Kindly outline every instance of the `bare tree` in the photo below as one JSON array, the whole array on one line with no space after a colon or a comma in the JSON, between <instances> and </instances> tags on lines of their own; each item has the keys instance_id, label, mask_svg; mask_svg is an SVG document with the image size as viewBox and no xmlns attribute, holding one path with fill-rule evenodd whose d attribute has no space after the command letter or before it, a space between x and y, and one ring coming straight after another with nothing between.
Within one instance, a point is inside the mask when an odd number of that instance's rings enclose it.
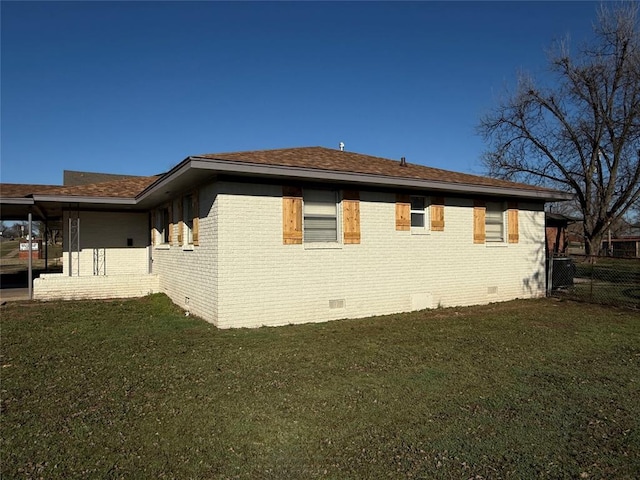
<instances>
[{"instance_id":1,"label":"bare tree","mask_svg":"<svg viewBox=\"0 0 640 480\"><path fill-rule=\"evenodd\" d=\"M584 234L587 254L597 254L609 226L635 206L640 198L640 30L638 26L638 4L629 3L611 7L601 6L592 43L581 48L577 55L570 54L568 42L559 42L550 55L550 67L555 80L551 86L539 86L530 76L520 75L515 93L507 94L505 100L481 120L479 131L486 139L490 148L483 154L483 161L490 174L498 177L550 186L574 193L576 205L584 219Z\"/></svg>"}]
</instances>

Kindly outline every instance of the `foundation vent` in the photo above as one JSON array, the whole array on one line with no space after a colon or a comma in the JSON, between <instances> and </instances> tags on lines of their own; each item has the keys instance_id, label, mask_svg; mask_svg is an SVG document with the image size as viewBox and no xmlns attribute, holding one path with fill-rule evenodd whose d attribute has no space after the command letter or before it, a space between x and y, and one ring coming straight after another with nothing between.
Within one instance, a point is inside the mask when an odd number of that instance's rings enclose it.
<instances>
[{"instance_id":1,"label":"foundation vent","mask_svg":"<svg viewBox=\"0 0 640 480\"><path fill-rule=\"evenodd\" d=\"M334 300L329 300L329 308L332 309L340 309L345 308L345 299L332 299Z\"/></svg>"},{"instance_id":2,"label":"foundation vent","mask_svg":"<svg viewBox=\"0 0 640 480\"><path fill-rule=\"evenodd\" d=\"M489 286L487 290L487 294L492 295L496 295L498 292L498 287L496 286Z\"/></svg>"}]
</instances>

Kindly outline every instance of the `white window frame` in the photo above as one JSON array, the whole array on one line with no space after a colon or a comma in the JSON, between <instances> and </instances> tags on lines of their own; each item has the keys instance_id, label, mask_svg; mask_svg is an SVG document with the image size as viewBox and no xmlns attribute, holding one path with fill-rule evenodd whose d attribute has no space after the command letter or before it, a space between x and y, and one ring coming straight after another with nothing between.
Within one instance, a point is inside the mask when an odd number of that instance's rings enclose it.
<instances>
[{"instance_id":1,"label":"white window frame","mask_svg":"<svg viewBox=\"0 0 640 480\"><path fill-rule=\"evenodd\" d=\"M422 234L429 233L430 229L429 227L430 223L429 212L429 202L427 196L418 196L412 195L410 198L410 216L411 234ZM414 225L414 215L417 217L421 216L423 221L423 226ZM422 208L415 208L414 200L422 202Z\"/></svg>"},{"instance_id":2,"label":"white window frame","mask_svg":"<svg viewBox=\"0 0 640 480\"><path fill-rule=\"evenodd\" d=\"M339 197L338 192L334 190L310 188L308 189L303 189L303 244L309 247L335 247L341 245L341 227L340 207L341 203ZM325 217L328 219L335 219L335 240L310 240L308 234L309 220L314 217L319 218ZM308 198L317 194L320 196L327 195L325 196L333 195L333 202L325 202L327 205L332 204L335 209L333 214L325 214L308 212L307 206L311 203ZM321 212L322 207L318 208Z\"/></svg>"},{"instance_id":3,"label":"white window frame","mask_svg":"<svg viewBox=\"0 0 640 480\"><path fill-rule=\"evenodd\" d=\"M503 202L495 202L487 201L485 207L485 244L501 245L505 244L507 239L506 210L506 204ZM492 229L489 226L500 225L501 229L501 234L500 238L490 235ZM500 221L497 221L498 213L499 211Z\"/></svg>"}]
</instances>

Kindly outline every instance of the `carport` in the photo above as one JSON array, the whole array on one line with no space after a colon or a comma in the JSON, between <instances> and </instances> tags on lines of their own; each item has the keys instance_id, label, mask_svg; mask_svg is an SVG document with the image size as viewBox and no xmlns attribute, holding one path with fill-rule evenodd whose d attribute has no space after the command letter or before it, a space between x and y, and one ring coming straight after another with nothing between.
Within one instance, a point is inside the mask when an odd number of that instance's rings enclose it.
<instances>
[{"instance_id":1,"label":"carport","mask_svg":"<svg viewBox=\"0 0 640 480\"><path fill-rule=\"evenodd\" d=\"M45 224L45 236L43 240L48 244L47 231L54 222L60 222L64 249L63 254L64 258L63 271L70 277L81 277L80 264L81 254L80 231L80 217L85 213L147 213L150 206L167 193L163 191L149 198L144 205L139 205L135 196L156 180L157 176L142 177L105 174L86 172L65 172L65 185L0 184L0 221L26 221L28 233L33 231L33 222L40 221ZM34 299L34 269L32 256L34 249L33 237L29 234L27 269L26 292L29 299ZM47 250L45 247L44 270L49 273L51 265ZM94 258L94 275L105 275L104 267L98 274L95 270L95 262L104 262L104 257ZM76 174L76 178L67 178L68 174ZM85 272L83 276L91 275Z\"/></svg>"},{"instance_id":2,"label":"carport","mask_svg":"<svg viewBox=\"0 0 640 480\"><path fill-rule=\"evenodd\" d=\"M28 299L33 299L33 253L34 249L33 234L33 222L39 221L43 222L45 226L43 240L45 244L44 253L45 272L49 269L48 247L46 248L48 241L48 228L51 222L58 221L62 218L62 205L57 202L36 202L33 195L38 193L47 194L60 187L48 185L1 184L0 189L0 221L27 221L27 229L28 248L27 257L27 276L26 295ZM24 298L24 288L7 288L15 291L3 293L3 300L18 298ZM5 289L4 281L0 288ZM16 290L23 290L19 294Z\"/></svg>"}]
</instances>

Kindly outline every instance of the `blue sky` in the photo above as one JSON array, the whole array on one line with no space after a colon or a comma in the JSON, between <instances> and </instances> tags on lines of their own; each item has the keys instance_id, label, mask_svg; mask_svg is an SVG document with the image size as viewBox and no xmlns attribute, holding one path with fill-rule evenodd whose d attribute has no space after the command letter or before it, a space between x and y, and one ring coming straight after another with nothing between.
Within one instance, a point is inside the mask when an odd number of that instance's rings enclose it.
<instances>
[{"instance_id":1,"label":"blue sky","mask_svg":"<svg viewBox=\"0 0 640 480\"><path fill-rule=\"evenodd\" d=\"M190 154L319 145L334 148L343 140L347 150L397 159L404 155L409 162L471 173L483 173L479 158L485 146L474 130L482 114L495 105L505 86L513 83L519 69L543 75L550 41L570 34L576 44L590 35L599 3L591 2L273 2L1 2L1 182L61 184L63 169L146 175L164 172Z\"/></svg>"}]
</instances>

